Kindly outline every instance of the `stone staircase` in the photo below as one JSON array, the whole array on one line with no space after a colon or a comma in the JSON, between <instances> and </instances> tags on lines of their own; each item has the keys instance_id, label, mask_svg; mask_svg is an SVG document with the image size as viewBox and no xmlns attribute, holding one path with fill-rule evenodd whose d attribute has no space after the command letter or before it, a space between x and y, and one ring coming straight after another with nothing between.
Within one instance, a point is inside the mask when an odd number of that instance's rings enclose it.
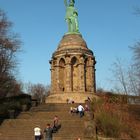
<instances>
[{"instance_id":1,"label":"stone staircase","mask_svg":"<svg viewBox=\"0 0 140 140\"><path fill-rule=\"evenodd\" d=\"M83 118L80 118L78 114L71 115L69 111L70 110L70 106L75 106L75 108L78 104L51 103L53 104L49 103L47 104L41 105L37 107L32 107L30 111L20 113L20 115L15 119L8 119L4 121L0 127L0 140L34 140L34 134L33 130L36 125L39 125L43 131L47 123L53 124L53 119L56 114L59 118L61 125L61 127L58 132L53 134L53 140L76 140L76 138L80 137L81 139L82 140L90 140L86 138L84 138L85 126L85 122L89 120L89 117L85 115Z\"/></svg>"}]
</instances>

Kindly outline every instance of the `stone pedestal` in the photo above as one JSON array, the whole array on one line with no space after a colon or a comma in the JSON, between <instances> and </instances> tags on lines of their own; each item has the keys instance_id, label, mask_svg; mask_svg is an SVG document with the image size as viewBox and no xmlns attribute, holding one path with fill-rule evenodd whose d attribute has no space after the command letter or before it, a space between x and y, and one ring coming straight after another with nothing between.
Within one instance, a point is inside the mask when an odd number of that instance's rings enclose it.
<instances>
[{"instance_id":1,"label":"stone pedestal","mask_svg":"<svg viewBox=\"0 0 140 140\"><path fill-rule=\"evenodd\" d=\"M85 93L87 94L79 92L78 93L70 92L68 93L54 94L51 95L47 97L45 102L48 103L67 103L67 99L72 100L70 101L74 101L74 103L85 103L85 101L86 101L88 97L92 100L93 98L97 98L95 99L99 98L92 93Z\"/></svg>"}]
</instances>

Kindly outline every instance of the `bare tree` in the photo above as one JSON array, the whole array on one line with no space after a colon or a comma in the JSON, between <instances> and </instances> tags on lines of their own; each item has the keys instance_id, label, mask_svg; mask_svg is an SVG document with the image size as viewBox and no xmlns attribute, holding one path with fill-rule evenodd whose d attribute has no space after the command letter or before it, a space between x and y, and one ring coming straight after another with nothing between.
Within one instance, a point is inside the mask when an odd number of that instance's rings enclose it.
<instances>
[{"instance_id":1,"label":"bare tree","mask_svg":"<svg viewBox=\"0 0 140 140\"><path fill-rule=\"evenodd\" d=\"M132 74L135 79L133 80L135 80L135 84L136 88L135 87L136 91L136 95L140 95L140 42L138 42L132 47L130 47L133 53L133 65L132 63L133 70L133 74Z\"/></svg>"},{"instance_id":2,"label":"bare tree","mask_svg":"<svg viewBox=\"0 0 140 140\"><path fill-rule=\"evenodd\" d=\"M132 51L133 55L132 57L133 63L128 65L130 66L126 68L128 69L126 70L124 70L123 66L124 66L119 59L114 63L114 67L113 72L115 77L119 82L123 88L123 90L126 95L131 94L138 96L140 96L140 41L139 41L132 47L130 47ZM135 7L135 13L133 14L140 15L140 9L139 7ZM120 90L120 87L117 87L118 90Z\"/></svg>"},{"instance_id":3,"label":"bare tree","mask_svg":"<svg viewBox=\"0 0 140 140\"><path fill-rule=\"evenodd\" d=\"M5 95L11 92L12 92L13 87L14 83L17 83L15 79L14 73L17 66L16 54L20 49L20 40L18 38L17 34L12 33L10 29L11 29L12 25L12 23L11 22L7 20L7 18L5 14L1 9L0 11L0 92L1 96L7 96Z\"/></svg>"},{"instance_id":4,"label":"bare tree","mask_svg":"<svg viewBox=\"0 0 140 140\"><path fill-rule=\"evenodd\" d=\"M131 47L132 52L133 50L133 64L129 64L129 66L126 66L126 63L121 63L123 62L119 59L116 59L116 63L115 61L113 65L114 67L112 69L113 75L114 73L114 78L116 82L115 81L115 85L114 87L117 92L120 93L120 92L126 94L124 95L128 95L132 94L138 96L140 95L140 77L139 79L140 75L140 44L138 41L133 47Z\"/></svg>"},{"instance_id":5,"label":"bare tree","mask_svg":"<svg viewBox=\"0 0 140 140\"><path fill-rule=\"evenodd\" d=\"M120 89L120 88L124 91L121 91L126 95L128 95L128 84L127 80L128 82L127 73L124 67L124 66L121 62L121 60L117 58L116 61L117 62L114 62L113 66L114 66L112 70L115 78L118 83L119 83L121 87L117 87L117 89L121 90Z\"/></svg>"},{"instance_id":6,"label":"bare tree","mask_svg":"<svg viewBox=\"0 0 140 140\"><path fill-rule=\"evenodd\" d=\"M128 67L128 71L129 85L128 87L130 92L131 93L135 95L137 95L137 86L136 82L137 84L136 79L138 78L136 78L134 70L132 66L131 65L129 69Z\"/></svg>"},{"instance_id":7,"label":"bare tree","mask_svg":"<svg viewBox=\"0 0 140 140\"><path fill-rule=\"evenodd\" d=\"M43 103L45 98L45 96L47 96L50 90L50 86L48 84L47 86L39 83L37 84L33 84L29 82L30 83L25 84L26 88L25 86L26 90L26 92L32 96L32 98L33 98L37 99L39 103Z\"/></svg>"}]
</instances>

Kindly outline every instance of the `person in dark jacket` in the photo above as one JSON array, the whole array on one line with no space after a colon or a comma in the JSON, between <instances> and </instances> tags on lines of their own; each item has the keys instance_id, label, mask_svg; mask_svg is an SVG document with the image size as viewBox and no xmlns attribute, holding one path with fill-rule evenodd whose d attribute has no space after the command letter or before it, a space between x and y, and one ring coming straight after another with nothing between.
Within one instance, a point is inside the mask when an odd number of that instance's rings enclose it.
<instances>
[{"instance_id":1,"label":"person in dark jacket","mask_svg":"<svg viewBox=\"0 0 140 140\"><path fill-rule=\"evenodd\" d=\"M58 125L59 127L58 122L58 116L55 115L54 117L53 124L53 132L57 132L58 130Z\"/></svg>"},{"instance_id":2,"label":"person in dark jacket","mask_svg":"<svg viewBox=\"0 0 140 140\"><path fill-rule=\"evenodd\" d=\"M51 126L49 125L51 124L47 124L46 128L44 130L45 136L45 140L52 140L53 134L53 130Z\"/></svg>"}]
</instances>

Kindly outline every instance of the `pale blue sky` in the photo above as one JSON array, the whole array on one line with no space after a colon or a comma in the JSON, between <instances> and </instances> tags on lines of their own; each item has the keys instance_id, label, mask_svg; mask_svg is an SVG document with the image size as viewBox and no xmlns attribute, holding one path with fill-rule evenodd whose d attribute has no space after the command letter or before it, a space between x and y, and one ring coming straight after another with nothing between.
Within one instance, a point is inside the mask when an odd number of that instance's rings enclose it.
<instances>
[{"instance_id":1,"label":"pale blue sky","mask_svg":"<svg viewBox=\"0 0 140 140\"><path fill-rule=\"evenodd\" d=\"M140 39L140 16L133 15L135 7L140 7L140 0L76 0L75 6L78 12L79 26L80 31L83 37L86 41L89 49L93 51L97 61L96 68L96 75L97 87L101 87L105 89L109 89L112 87L110 79L113 79L112 74L110 70L114 61L116 60L116 57L123 58L127 64L130 60L132 55L130 50L128 46L132 45ZM58 44L62 37L67 31L67 25L64 20L65 13L65 9L63 0L0 0L0 8L2 9L7 13L8 19L14 23L13 30L20 34L21 39L23 43L22 46L23 53L21 53L19 57L20 61L19 70L19 79L24 82L40 83L45 84L50 84L50 66L49 61L51 58L52 54L56 49Z\"/></svg>"}]
</instances>

